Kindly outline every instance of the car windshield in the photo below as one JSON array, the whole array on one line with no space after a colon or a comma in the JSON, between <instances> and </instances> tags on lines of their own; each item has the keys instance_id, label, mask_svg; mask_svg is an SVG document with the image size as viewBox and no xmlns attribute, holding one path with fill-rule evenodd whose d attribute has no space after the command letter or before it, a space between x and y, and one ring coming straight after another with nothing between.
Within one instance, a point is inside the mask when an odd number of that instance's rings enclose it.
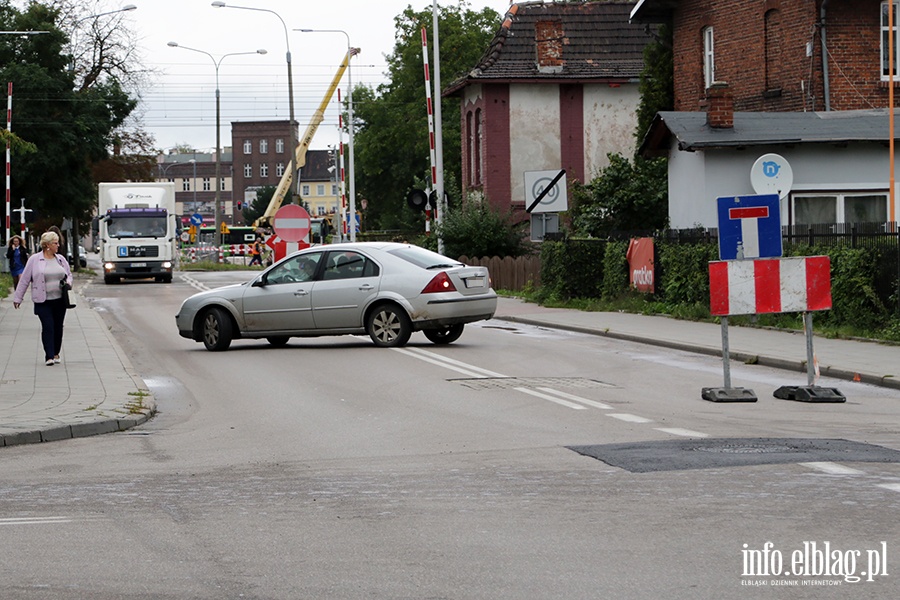
<instances>
[{"instance_id":1,"label":"car windshield","mask_svg":"<svg viewBox=\"0 0 900 600\"><path fill-rule=\"evenodd\" d=\"M406 246L401 248L390 250L389 253L418 266L426 269L441 268L446 268L458 266L463 266L463 263L455 261L435 252L416 246Z\"/></svg>"},{"instance_id":2,"label":"car windshield","mask_svg":"<svg viewBox=\"0 0 900 600\"><path fill-rule=\"evenodd\" d=\"M107 225L107 229L110 236L119 238L132 237L161 237L166 235L166 222L165 217L145 217L131 216L129 217L114 217L110 218Z\"/></svg>"}]
</instances>

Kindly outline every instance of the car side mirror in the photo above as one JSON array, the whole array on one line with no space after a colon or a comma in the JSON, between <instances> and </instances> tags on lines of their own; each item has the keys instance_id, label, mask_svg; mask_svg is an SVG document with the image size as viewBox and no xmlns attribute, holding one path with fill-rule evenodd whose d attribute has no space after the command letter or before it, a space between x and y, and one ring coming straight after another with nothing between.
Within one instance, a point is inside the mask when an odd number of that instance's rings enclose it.
<instances>
[{"instance_id":1,"label":"car side mirror","mask_svg":"<svg viewBox=\"0 0 900 600\"><path fill-rule=\"evenodd\" d=\"M263 275L253 281L252 286L253 287L266 287L267 285L267 279L266 275Z\"/></svg>"}]
</instances>

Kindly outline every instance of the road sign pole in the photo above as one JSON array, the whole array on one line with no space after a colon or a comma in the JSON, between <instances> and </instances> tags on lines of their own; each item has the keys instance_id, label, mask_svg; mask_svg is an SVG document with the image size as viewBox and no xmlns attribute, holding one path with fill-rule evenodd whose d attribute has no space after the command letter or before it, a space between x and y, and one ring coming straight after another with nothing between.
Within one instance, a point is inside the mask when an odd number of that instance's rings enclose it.
<instances>
[{"instance_id":1,"label":"road sign pole","mask_svg":"<svg viewBox=\"0 0 900 600\"><path fill-rule=\"evenodd\" d=\"M724 387L727 389L731 389L730 357L729 348L728 317L721 317L722 350L723 366L724 378Z\"/></svg>"}]
</instances>

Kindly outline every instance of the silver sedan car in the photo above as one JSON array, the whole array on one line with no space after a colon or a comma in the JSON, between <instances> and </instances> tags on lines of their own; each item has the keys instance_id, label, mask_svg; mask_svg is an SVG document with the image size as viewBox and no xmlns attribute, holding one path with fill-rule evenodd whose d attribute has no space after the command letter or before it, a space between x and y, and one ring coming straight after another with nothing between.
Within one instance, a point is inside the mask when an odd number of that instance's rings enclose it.
<instances>
[{"instance_id":1,"label":"silver sedan car","mask_svg":"<svg viewBox=\"0 0 900 600\"><path fill-rule=\"evenodd\" d=\"M367 333L378 347L397 347L405 345L414 331L422 331L434 344L449 344L459 339L466 323L492 318L498 301L486 268L468 266L423 248L407 244L369 242L310 247L284 258L247 282L195 294L184 301L176 317L179 335L202 343L211 351L227 350L234 338L264 338L273 346L284 346L290 338Z\"/></svg>"}]
</instances>

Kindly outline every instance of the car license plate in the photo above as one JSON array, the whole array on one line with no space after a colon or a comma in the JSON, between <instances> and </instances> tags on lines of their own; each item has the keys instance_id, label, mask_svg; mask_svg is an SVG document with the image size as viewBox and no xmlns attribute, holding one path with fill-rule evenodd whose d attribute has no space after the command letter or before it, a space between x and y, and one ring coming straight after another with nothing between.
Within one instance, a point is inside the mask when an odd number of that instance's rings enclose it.
<instances>
[{"instance_id":1,"label":"car license plate","mask_svg":"<svg viewBox=\"0 0 900 600\"><path fill-rule=\"evenodd\" d=\"M148 263L144 262L133 262L135 263L131 263L131 267L135 268L146 267Z\"/></svg>"},{"instance_id":2,"label":"car license plate","mask_svg":"<svg viewBox=\"0 0 900 600\"><path fill-rule=\"evenodd\" d=\"M484 287L484 277L474 277L472 278L468 278L465 280L467 288L477 288Z\"/></svg>"}]
</instances>

